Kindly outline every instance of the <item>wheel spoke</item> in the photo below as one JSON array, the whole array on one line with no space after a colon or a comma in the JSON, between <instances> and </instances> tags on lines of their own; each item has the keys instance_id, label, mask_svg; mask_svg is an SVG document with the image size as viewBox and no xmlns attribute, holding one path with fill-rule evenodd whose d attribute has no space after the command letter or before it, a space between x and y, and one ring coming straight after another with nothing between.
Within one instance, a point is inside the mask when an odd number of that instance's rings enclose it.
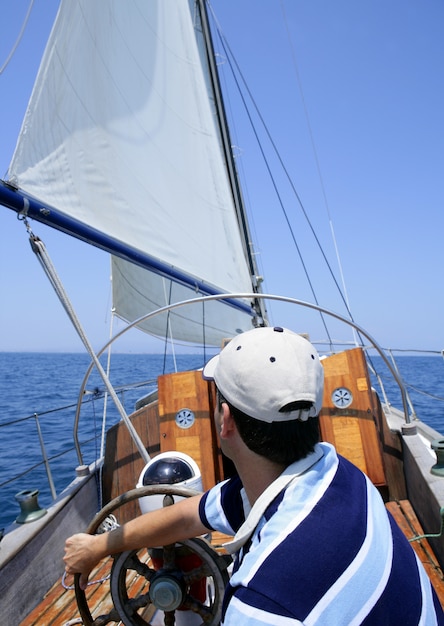
<instances>
[{"instance_id":1,"label":"wheel spoke","mask_svg":"<svg viewBox=\"0 0 444 626\"><path fill-rule=\"evenodd\" d=\"M175 544L164 546L163 551L163 568L166 570L172 570L176 569L176 555Z\"/></svg>"},{"instance_id":2,"label":"wheel spoke","mask_svg":"<svg viewBox=\"0 0 444 626\"><path fill-rule=\"evenodd\" d=\"M104 626L112 622L116 622L120 621L120 617L116 609L114 607L109 613L98 616L91 624L93 626Z\"/></svg>"},{"instance_id":3,"label":"wheel spoke","mask_svg":"<svg viewBox=\"0 0 444 626\"><path fill-rule=\"evenodd\" d=\"M145 563L138 558L137 553L129 555L124 564L127 570L132 570L136 572L141 576L143 576L149 582L155 573L155 570L151 568Z\"/></svg>"},{"instance_id":4,"label":"wheel spoke","mask_svg":"<svg viewBox=\"0 0 444 626\"><path fill-rule=\"evenodd\" d=\"M175 611L169 611L164 613L164 626L175 626Z\"/></svg>"},{"instance_id":5,"label":"wheel spoke","mask_svg":"<svg viewBox=\"0 0 444 626\"><path fill-rule=\"evenodd\" d=\"M151 600L148 593L144 594L141 594L134 598L128 598L126 602L123 603L123 606L127 615L134 615L139 609L144 608L151 604Z\"/></svg>"},{"instance_id":6,"label":"wheel spoke","mask_svg":"<svg viewBox=\"0 0 444 626\"><path fill-rule=\"evenodd\" d=\"M204 578L211 577L212 573L210 568L203 562L202 565L194 569L184 573L184 580L187 585L190 586L193 584L198 582Z\"/></svg>"},{"instance_id":7,"label":"wheel spoke","mask_svg":"<svg viewBox=\"0 0 444 626\"><path fill-rule=\"evenodd\" d=\"M183 603L182 608L190 610L198 614L202 617L204 623L209 621L214 615L214 609L212 605L208 606L199 601L192 597L193 596L188 595Z\"/></svg>"}]
</instances>

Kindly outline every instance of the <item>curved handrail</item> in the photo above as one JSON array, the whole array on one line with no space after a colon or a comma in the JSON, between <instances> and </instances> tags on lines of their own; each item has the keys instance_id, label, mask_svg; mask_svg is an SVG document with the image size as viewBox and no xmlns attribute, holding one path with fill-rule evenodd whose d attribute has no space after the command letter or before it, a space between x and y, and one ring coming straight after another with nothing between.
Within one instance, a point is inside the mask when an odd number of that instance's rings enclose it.
<instances>
[{"instance_id":1,"label":"curved handrail","mask_svg":"<svg viewBox=\"0 0 444 626\"><path fill-rule=\"evenodd\" d=\"M259 298L259 299L279 301L315 310L338 320L355 329L371 343L383 360L398 386L400 390L406 425L411 422L408 407L407 394L403 382L398 373L376 340L364 329L355 322L340 314L315 304L294 298L270 294L246 293L231 293L202 296L167 305L138 318L111 338L96 355L98 359L108 348L113 343L132 328L149 319L163 313L192 304L201 303L214 300L239 299ZM92 361L83 379L79 394L76 411L73 436L79 462L83 465L83 460L78 437L78 426L85 387L95 363Z\"/></svg>"}]
</instances>

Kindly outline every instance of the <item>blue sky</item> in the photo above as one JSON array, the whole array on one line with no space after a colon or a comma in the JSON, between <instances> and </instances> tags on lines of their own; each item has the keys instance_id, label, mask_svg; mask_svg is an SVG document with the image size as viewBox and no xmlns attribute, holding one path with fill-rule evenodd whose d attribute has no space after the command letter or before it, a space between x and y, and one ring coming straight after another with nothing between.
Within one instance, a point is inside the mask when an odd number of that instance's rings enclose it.
<instances>
[{"instance_id":1,"label":"blue sky","mask_svg":"<svg viewBox=\"0 0 444 626\"><path fill-rule=\"evenodd\" d=\"M444 144L444 42L442 35L444 4L439 0L213 0L213 6L225 35L291 175L299 195L337 276L338 267L331 235L333 225L351 310L356 321L385 347L436 350L444 349L442 271L443 264ZM30 249L24 228L11 210L0 211L0 227L2 235L0 285L3 300L0 309L0 351L78 351L82 347ZM289 235L283 234L284 218L267 182L238 104L230 99L226 109L237 118L232 131L260 265L266 278L265 291L314 301ZM44 240L95 349L107 341L110 314L109 261L104 254L35 223L34 231ZM35 0L28 27L16 54L0 78L0 176L7 169L41 55L58 3L53 0ZM342 314L343 308L301 216L298 204L286 188L283 195L288 214L308 266L319 303ZM2 2L2 34L0 38L0 66L4 62L20 30L29 1ZM272 321L309 334L314 341L326 337L317 315L290 312L273 304ZM138 335L128 339L121 350L145 350Z\"/></svg>"}]
</instances>

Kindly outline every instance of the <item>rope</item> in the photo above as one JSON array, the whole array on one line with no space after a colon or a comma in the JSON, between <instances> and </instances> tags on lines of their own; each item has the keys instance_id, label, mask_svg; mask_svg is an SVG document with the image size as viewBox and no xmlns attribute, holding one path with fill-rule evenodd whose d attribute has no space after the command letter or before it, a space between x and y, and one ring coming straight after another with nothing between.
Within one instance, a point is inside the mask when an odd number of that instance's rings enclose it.
<instances>
[{"instance_id":1,"label":"rope","mask_svg":"<svg viewBox=\"0 0 444 626\"><path fill-rule=\"evenodd\" d=\"M409 542L413 542L418 541L422 539L434 538L438 538L442 536L443 532L444 522L444 508L441 508L440 511L441 518L441 522L440 531L437 533L428 533L413 537L413 538L409 539Z\"/></svg>"},{"instance_id":2,"label":"rope","mask_svg":"<svg viewBox=\"0 0 444 626\"><path fill-rule=\"evenodd\" d=\"M108 575L102 578L91 581L88 581L87 586L90 586L98 584L105 582L110 579L111 575L112 574L108 574ZM65 581L68 574L64 571L62 578L61 584L65 590L73 590L75 589L75 585L67 585Z\"/></svg>"}]
</instances>

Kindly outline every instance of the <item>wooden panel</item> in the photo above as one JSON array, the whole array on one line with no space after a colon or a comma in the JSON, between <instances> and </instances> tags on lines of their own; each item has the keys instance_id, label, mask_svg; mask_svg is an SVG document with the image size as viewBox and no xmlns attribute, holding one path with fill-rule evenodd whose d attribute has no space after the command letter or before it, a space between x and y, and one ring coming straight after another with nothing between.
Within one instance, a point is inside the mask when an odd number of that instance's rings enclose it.
<instances>
[{"instance_id":1,"label":"wooden panel","mask_svg":"<svg viewBox=\"0 0 444 626\"><path fill-rule=\"evenodd\" d=\"M124 423L120 422L109 430L107 434L103 478L103 504L131 489L135 488L140 474L145 464ZM158 406L156 402L142 408L130 417L132 423L142 441L146 447L150 456L154 456L160 452L158 417ZM137 501L133 501L118 513L119 522L122 523L140 514L140 510Z\"/></svg>"},{"instance_id":2,"label":"wooden panel","mask_svg":"<svg viewBox=\"0 0 444 626\"><path fill-rule=\"evenodd\" d=\"M165 375L159 378L159 406L160 446L162 452L174 450L182 451L190 455L200 467L202 475L203 488L208 489L221 479L221 457L216 435L213 416L213 400L212 387L202 379L201 371L192 371ZM194 413L194 424L188 428L181 428L176 422L176 414L184 408Z\"/></svg>"},{"instance_id":3,"label":"wooden panel","mask_svg":"<svg viewBox=\"0 0 444 626\"><path fill-rule=\"evenodd\" d=\"M444 608L444 577L441 569L430 545L426 538L422 538L411 542L412 546L423 565L428 575L437 594L441 604ZM387 508L393 516L398 525L408 539L423 536L424 532L408 499L403 501L385 503Z\"/></svg>"},{"instance_id":4,"label":"wooden panel","mask_svg":"<svg viewBox=\"0 0 444 626\"><path fill-rule=\"evenodd\" d=\"M361 439L362 435L360 429L359 418L337 416L331 423L334 441L336 446L337 452L353 463L363 471L368 474L369 472L363 450Z\"/></svg>"},{"instance_id":5,"label":"wooden panel","mask_svg":"<svg viewBox=\"0 0 444 626\"><path fill-rule=\"evenodd\" d=\"M159 377L159 401L143 407L130 418L151 457L162 451L178 450L190 455L200 467L202 473L204 490L212 486L223 478L222 459L218 444L213 421L214 403L214 385L203 380L200 370L166 375ZM103 479L103 504L119 495L135 487L144 463L124 423L120 423L109 430L107 435ZM175 422L177 412L184 407L194 412L195 424L191 428L185 429L179 428ZM138 503L135 500L117 513L118 521L122 523L140 514Z\"/></svg>"},{"instance_id":6,"label":"wooden panel","mask_svg":"<svg viewBox=\"0 0 444 626\"><path fill-rule=\"evenodd\" d=\"M386 486L386 480L380 443L375 423L375 406L368 373L363 352L359 347L327 358L322 361L324 367L325 381L323 407L320 418L321 433L323 439L332 443L340 453L363 470L378 487ZM353 401L350 406L344 409L335 407L332 400L332 394L334 390L341 387L345 387L352 393Z\"/></svg>"}]
</instances>

